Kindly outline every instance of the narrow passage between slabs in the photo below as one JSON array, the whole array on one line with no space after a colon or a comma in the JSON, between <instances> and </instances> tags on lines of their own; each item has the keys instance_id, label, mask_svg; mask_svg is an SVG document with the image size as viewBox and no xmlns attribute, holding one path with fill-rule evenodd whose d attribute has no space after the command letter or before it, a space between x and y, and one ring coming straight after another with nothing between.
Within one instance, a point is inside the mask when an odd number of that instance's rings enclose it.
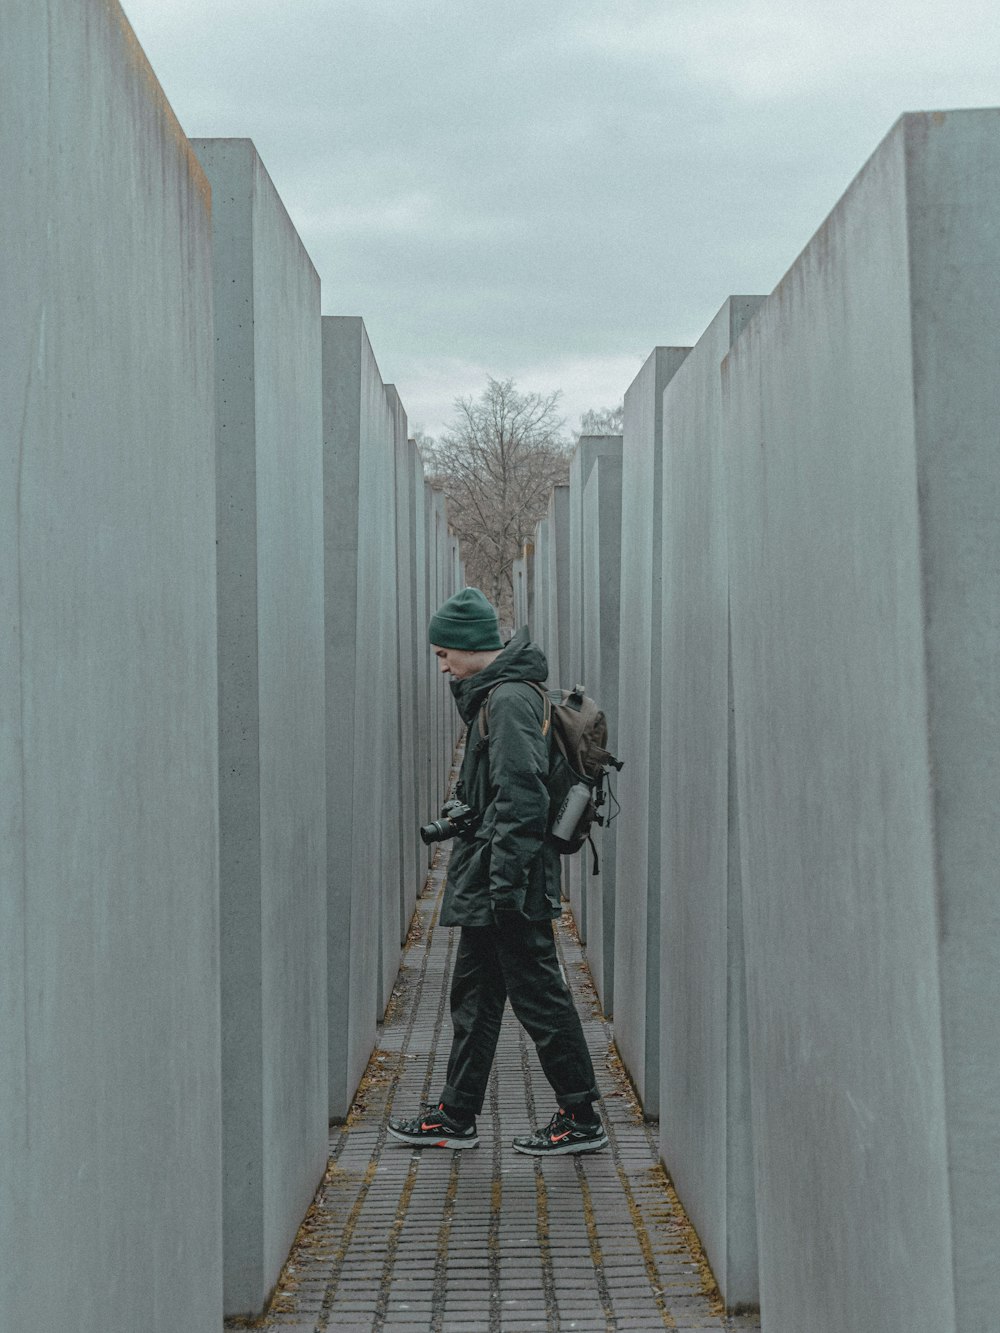
<instances>
[{"instance_id":1,"label":"narrow passage between slabs","mask_svg":"<svg viewBox=\"0 0 1000 1333\"><path fill-rule=\"evenodd\" d=\"M534 1159L511 1150L511 1138L547 1121L555 1105L530 1041L507 1009L476 1148L459 1151L399 1144L385 1131L389 1114L413 1114L436 1095L444 1079L451 1037L448 990L458 932L437 924L450 849L439 849L420 898L385 1022L346 1125L331 1127L329 1170L289 1258L271 1308L259 1326L294 1333L382 1329L463 1333L512 1333L516 1330L760 1329L755 1318L725 1318L695 1238L658 1162L655 1127L645 1124L612 1045L568 911L556 925L560 961L580 1012L602 1095L600 1108L611 1143L595 1155Z\"/></svg>"}]
</instances>

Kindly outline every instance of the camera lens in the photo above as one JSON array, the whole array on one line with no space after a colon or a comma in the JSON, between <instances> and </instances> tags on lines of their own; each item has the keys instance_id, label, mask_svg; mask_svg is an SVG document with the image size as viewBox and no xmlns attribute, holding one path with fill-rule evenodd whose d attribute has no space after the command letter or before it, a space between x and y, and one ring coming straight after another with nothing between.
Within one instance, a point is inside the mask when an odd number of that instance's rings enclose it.
<instances>
[{"instance_id":1,"label":"camera lens","mask_svg":"<svg viewBox=\"0 0 1000 1333\"><path fill-rule=\"evenodd\" d=\"M419 830L420 837L425 845L429 845L433 842L447 839L452 836L452 831L448 820L433 822L425 826L421 826Z\"/></svg>"}]
</instances>

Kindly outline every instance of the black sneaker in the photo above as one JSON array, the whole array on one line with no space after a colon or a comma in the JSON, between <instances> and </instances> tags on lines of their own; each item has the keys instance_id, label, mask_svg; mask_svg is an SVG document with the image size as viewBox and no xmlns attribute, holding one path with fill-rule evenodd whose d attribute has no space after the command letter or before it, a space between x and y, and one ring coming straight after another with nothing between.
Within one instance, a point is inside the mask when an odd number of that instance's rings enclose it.
<instances>
[{"instance_id":1,"label":"black sneaker","mask_svg":"<svg viewBox=\"0 0 1000 1333\"><path fill-rule=\"evenodd\" d=\"M426 1104L421 1115L410 1120L388 1119L388 1133L399 1141L413 1145L456 1149L473 1148L478 1146L479 1141L474 1118L466 1122L456 1120L445 1112L443 1104Z\"/></svg>"},{"instance_id":2,"label":"black sneaker","mask_svg":"<svg viewBox=\"0 0 1000 1333\"><path fill-rule=\"evenodd\" d=\"M599 1151L608 1145L609 1139L599 1118L589 1123L577 1120L572 1115L558 1109L547 1126L536 1130L533 1135L515 1137L512 1146L516 1151L535 1156L590 1153Z\"/></svg>"}]
</instances>

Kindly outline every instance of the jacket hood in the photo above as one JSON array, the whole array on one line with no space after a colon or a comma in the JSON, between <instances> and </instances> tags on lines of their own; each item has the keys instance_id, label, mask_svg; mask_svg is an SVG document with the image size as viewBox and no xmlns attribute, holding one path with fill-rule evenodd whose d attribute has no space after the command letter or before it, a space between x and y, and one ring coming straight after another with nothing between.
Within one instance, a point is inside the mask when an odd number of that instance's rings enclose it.
<instances>
[{"instance_id":1,"label":"jacket hood","mask_svg":"<svg viewBox=\"0 0 1000 1333\"><path fill-rule=\"evenodd\" d=\"M548 675L547 659L541 649L530 640L527 627L523 627L511 638L498 657L486 668L465 680L451 681L450 687L463 721L469 724L479 711L486 696L493 687L503 682L526 681L545 682Z\"/></svg>"}]
</instances>

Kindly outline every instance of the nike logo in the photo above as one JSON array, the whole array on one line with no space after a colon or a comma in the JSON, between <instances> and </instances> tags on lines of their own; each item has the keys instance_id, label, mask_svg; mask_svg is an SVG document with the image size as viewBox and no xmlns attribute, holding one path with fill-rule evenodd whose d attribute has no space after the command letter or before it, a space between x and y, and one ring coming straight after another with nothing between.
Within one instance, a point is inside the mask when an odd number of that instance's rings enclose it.
<instances>
[{"instance_id":1,"label":"nike logo","mask_svg":"<svg viewBox=\"0 0 1000 1333\"><path fill-rule=\"evenodd\" d=\"M574 1131L571 1130L565 1131L559 1134L552 1134L550 1137L550 1141L554 1143L559 1141L569 1136Z\"/></svg>"},{"instance_id":2,"label":"nike logo","mask_svg":"<svg viewBox=\"0 0 1000 1333\"><path fill-rule=\"evenodd\" d=\"M443 1126L441 1122L433 1123L422 1122L421 1127L422 1131L429 1131L441 1129Z\"/></svg>"}]
</instances>

